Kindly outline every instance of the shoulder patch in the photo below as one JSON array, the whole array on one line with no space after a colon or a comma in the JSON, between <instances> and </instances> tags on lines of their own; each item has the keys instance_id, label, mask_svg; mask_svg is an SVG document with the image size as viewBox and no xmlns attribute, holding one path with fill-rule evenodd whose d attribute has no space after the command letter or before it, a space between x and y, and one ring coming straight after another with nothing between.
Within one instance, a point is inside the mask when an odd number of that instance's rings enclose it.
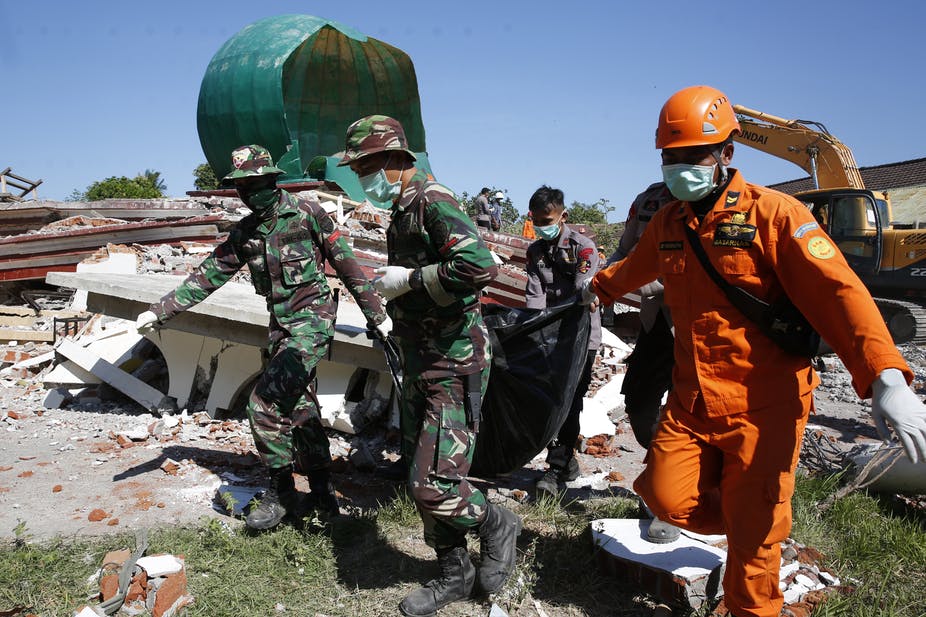
<instances>
[{"instance_id":1,"label":"shoulder patch","mask_svg":"<svg viewBox=\"0 0 926 617\"><path fill-rule=\"evenodd\" d=\"M814 257L818 259L824 260L832 258L836 253L836 249L828 239L823 236L815 236L808 241L807 248L808 252Z\"/></svg>"},{"instance_id":2,"label":"shoulder patch","mask_svg":"<svg viewBox=\"0 0 926 617\"><path fill-rule=\"evenodd\" d=\"M594 248L587 247L580 249L579 254L579 258L582 260L588 260L594 251Z\"/></svg>"},{"instance_id":3,"label":"shoulder patch","mask_svg":"<svg viewBox=\"0 0 926 617\"><path fill-rule=\"evenodd\" d=\"M333 220L328 214L323 211L319 217L319 222L320 228L323 233L328 234L332 233L335 229L335 225Z\"/></svg>"},{"instance_id":4,"label":"shoulder patch","mask_svg":"<svg viewBox=\"0 0 926 617\"><path fill-rule=\"evenodd\" d=\"M815 222L810 222L802 224L794 233L793 238L800 239L809 232L816 229L819 229L819 224Z\"/></svg>"}]
</instances>

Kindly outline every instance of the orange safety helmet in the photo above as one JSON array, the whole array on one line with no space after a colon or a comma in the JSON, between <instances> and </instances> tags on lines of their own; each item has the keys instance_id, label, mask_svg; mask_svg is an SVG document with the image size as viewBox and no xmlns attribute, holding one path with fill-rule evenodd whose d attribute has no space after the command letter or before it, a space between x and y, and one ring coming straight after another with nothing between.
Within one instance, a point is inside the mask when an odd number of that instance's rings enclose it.
<instances>
[{"instance_id":1,"label":"orange safety helmet","mask_svg":"<svg viewBox=\"0 0 926 617\"><path fill-rule=\"evenodd\" d=\"M723 92L708 86L693 86L681 90L672 95L663 106L660 112L655 141L657 149L715 144L723 142L733 133L741 130L731 103Z\"/></svg>"}]
</instances>

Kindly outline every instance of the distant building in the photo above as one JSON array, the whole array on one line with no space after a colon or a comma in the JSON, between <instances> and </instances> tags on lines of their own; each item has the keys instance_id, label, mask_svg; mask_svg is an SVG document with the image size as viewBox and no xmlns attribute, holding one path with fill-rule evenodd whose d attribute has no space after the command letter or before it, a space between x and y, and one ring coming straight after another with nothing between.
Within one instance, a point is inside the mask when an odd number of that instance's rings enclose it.
<instances>
[{"instance_id":1,"label":"distant building","mask_svg":"<svg viewBox=\"0 0 926 617\"><path fill-rule=\"evenodd\" d=\"M861 167L859 170L866 187L874 191L887 191L893 207L893 222L911 224L915 224L919 227L926 227L926 158L911 160L868 167ZM809 177L770 185L771 188L790 194L813 189L813 181Z\"/></svg>"}]
</instances>

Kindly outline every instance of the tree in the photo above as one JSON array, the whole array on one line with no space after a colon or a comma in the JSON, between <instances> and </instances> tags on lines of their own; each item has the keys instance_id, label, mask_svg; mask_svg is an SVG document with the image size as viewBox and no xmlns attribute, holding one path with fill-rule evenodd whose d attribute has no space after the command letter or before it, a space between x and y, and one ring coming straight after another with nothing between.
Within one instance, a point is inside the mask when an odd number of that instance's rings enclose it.
<instances>
[{"instance_id":1,"label":"tree","mask_svg":"<svg viewBox=\"0 0 926 617\"><path fill-rule=\"evenodd\" d=\"M164 197L163 193L159 185L163 186L159 173L147 169L146 172L131 179L125 176L117 177L113 176L91 184L82 196L86 201L94 201L111 198L123 198L146 199ZM72 196L78 192L75 191Z\"/></svg>"},{"instance_id":2,"label":"tree","mask_svg":"<svg viewBox=\"0 0 926 617\"><path fill-rule=\"evenodd\" d=\"M615 209L606 198L601 198L593 204L587 204L580 202L573 202L568 209L568 222L572 224L583 224L588 226L590 232L594 234L596 243L603 248L606 256L610 256L617 247L624 228L624 222L613 224L607 222L607 215Z\"/></svg>"},{"instance_id":3,"label":"tree","mask_svg":"<svg viewBox=\"0 0 926 617\"><path fill-rule=\"evenodd\" d=\"M203 163L195 168L193 172L194 178L194 185L197 190L203 191L216 190L221 186L216 176L214 171L208 163Z\"/></svg>"},{"instance_id":4,"label":"tree","mask_svg":"<svg viewBox=\"0 0 926 617\"><path fill-rule=\"evenodd\" d=\"M607 214L614 210L614 207L610 205L609 200L601 197L598 201L592 204L585 204L580 202L574 201L568 209L569 214L568 218L570 223L594 225L607 225Z\"/></svg>"},{"instance_id":5,"label":"tree","mask_svg":"<svg viewBox=\"0 0 926 617\"><path fill-rule=\"evenodd\" d=\"M167 187L165 182L161 177L160 172L148 169L138 176L143 177L147 179L162 195L166 193Z\"/></svg>"},{"instance_id":6,"label":"tree","mask_svg":"<svg viewBox=\"0 0 926 617\"><path fill-rule=\"evenodd\" d=\"M501 203L502 210L501 215L501 227L500 232L516 235L520 235L524 217L517 210L513 205L505 189L500 189L492 187L489 194L492 195L499 191L506 193L506 197ZM475 219L476 215L475 200L475 196L470 196L465 190L459 197L459 201L470 218Z\"/></svg>"}]
</instances>

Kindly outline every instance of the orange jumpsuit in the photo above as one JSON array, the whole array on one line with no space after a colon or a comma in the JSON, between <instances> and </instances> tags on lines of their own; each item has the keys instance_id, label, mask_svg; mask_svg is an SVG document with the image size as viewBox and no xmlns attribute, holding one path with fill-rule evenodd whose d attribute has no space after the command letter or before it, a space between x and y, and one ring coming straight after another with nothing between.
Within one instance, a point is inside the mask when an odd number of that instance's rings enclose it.
<instances>
[{"instance_id":1,"label":"orange jumpsuit","mask_svg":"<svg viewBox=\"0 0 926 617\"><path fill-rule=\"evenodd\" d=\"M673 388L647 457L647 466L633 486L658 517L695 532L727 534L728 554L724 583L725 604L738 617L778 617L783 601L779 588L780 542L790 534L794 474L814 388L820 382L807 359L785 353L730 303L725 294L708 276L689 244L683 227L695 228L714 267L730 282L769 302L786 293L843 361L852 376L854 388L862 399L871 396L871 383L884 368L899 368L910 382L913 375L896 348L868 291L805 206L788 195L745 182L737 170L730 169L732 179L700 224L687 203L675 201L656 213L631 255L596 274L591 286L606 305L659 276L665 284L665 303L670 308L675 328Z\"/></svg>"}]
</instances>

